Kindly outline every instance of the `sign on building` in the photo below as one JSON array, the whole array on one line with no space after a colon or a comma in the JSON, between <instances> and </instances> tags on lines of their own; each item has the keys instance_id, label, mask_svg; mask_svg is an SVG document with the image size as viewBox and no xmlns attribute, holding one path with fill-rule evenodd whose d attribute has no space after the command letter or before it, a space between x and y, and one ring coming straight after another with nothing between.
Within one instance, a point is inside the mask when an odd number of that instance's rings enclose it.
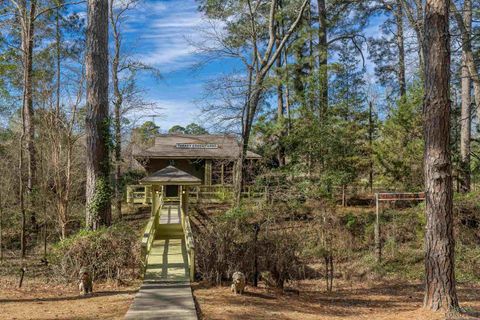
<instances>
[{"instance_id":1,"label":"sign on building","mask_svg":"<svg viewBox=\"0 0 480 320\"><path fill-rule=\"evenodd\" d=\"M177 143L176 146L176 148L181 149L217 149L219 145L215 144L201 144L183 143Z\"/></svg>"}]
</instances>

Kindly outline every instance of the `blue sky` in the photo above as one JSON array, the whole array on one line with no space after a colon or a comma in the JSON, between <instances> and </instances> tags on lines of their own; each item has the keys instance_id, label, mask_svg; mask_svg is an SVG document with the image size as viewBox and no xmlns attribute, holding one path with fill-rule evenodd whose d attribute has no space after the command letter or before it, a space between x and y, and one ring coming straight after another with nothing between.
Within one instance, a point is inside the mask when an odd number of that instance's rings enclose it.
<instances>
[{"instance_id":1,"label":"blue sky","mask_svg":"<svg viewBox=\"0 0 480 320\"><path fill-rule=\"evenodd\" d=\"M207 80L229 72L234 68L236 63L232 61L215 61L205 65L199 70L193 68L199 58L190 42L202 39L202 28L206 28L207 24L201 13L197 9L197 3L193 0L145 0L129 13L124 25L124 42L125 50L137 57L142 61L158 68L164 78L160 80L155 80L151 77L145 75L140 78L140 85L146 89L146 99L155 103L160 108L159 115L155 120L162 130L166 130L175 124L186 125L192 122L203 123L200 115L202 105L200 99L204 94L204 85ZM379 34L378 24L382 18L373 18L371 25L365 31L367 36ZM367 70L369 74L373 74L373 65L367 60ZM145 115L157 114L157 112L145 111ZM145 116L145 120L151 118ZM368 56L366 51L364 56Z\"/></svg>"},{"instance_id":2,"label":"blue sky","mask_svg":"<svg viewBox=\"0 0 480 320\"><path fill-rule=\"evenodd\" d=\"M175 124L186 125L192 122L201 123L200 112L202 103L198 101L204 94L203 88L206 81L223 73L229 72L234 66L234 61L219 61L207 64L200 69L194 67L199 59L192 42L197 41L202 37L201 29L206 27L206 22L202 15L197 9L197 5L194 0L170 1L143 0L135 9L131 11L124 25L125 37L124 41L125 49L142 61L159 69L163 79L157 80L147 75L140 77L140 85L146 89L146 99L155 103L160 108L159 115L155 120L162 130L166 130ZM151 115L153 111L146 111L146 114ZM152 119L146 116L145 120Z\"/></svg>"}]
</instances>

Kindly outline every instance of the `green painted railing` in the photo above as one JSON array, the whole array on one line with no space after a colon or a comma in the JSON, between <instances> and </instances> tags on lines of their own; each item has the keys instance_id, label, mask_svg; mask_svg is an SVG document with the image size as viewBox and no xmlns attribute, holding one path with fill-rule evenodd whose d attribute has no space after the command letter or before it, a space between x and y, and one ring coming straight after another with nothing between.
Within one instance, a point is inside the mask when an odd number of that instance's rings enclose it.
<instances>
[{"instance_id":1,"label":"green painted railing","mask_svg":"<svg viewBox=\"0 0 480 320\"><path fill-rule=\"evenodd\" d=\"M189 217L185 213L181 205L180 207L181 217L182 229L183 227L185 241L188 257L188 261L190 276L190 280L193 281L195 280L195 249L193 233L191 227Z\"/></svg>"},{"instance_id":2,"label":"green painted railing","mask_svg":"<svg viewBox=\"0 0 480 320\"><path fill-rule=\"evenodd\" d=\"M234 187L230 185L213 185L209 186L205 185L199 186L194 186L189 189L189 197L193 202L197 202L201 200L213 202L226 202L234 198ZM254 200L266 199L268 194L268 190L266 187L250 186L243 186L241 194L242 198L246 198Z\"/></svg>"},{"instance_id":3,"label":"green painted railing","mask_svg":"<svg viewBox=\"0 0 480 320\"><path fill-rule=\"evenodd\" d=\"M152 199L151 186L139 185L128 185L127 188L127 203L134 204L150 204L152 203Z\"/></svg>"},{"instance_id":4,"label":"green painted railing","mask_svg":"<svg viewBox=\"0 0 480 320\"><path fill-rule=\"evenodd\" d=\"M148 262L148 258L154 241L156 236L156 232L160 214L163 203L161 196L155 204L159 204L152 208L152 214L148 222L143 235L141 242L141 253L144 258L143 267L143 271L145 273Z\"/></svg>"}]
</instances>

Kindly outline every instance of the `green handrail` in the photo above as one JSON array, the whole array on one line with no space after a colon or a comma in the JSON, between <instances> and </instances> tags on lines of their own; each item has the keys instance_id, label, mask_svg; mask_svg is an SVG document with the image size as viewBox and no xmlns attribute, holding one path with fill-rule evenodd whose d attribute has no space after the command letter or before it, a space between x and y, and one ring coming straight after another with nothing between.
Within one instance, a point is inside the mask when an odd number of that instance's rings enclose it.
<instances>
[{"instance_id":1,"label":"green handrail","mask_svg":"<svg viewBox=\"0 0 480 320\"><path fill-rule=\"evenodd\" d=\"M195 278L195 247L193 234L190 223L188 215L186 215L181 205L180 207L182 228L184 232L185 242L187 251L188 261L190 276L190 281L194 282Z\"/></svg>"},{"instance_id":2,"label":"green handrail","mask_svg":"<svg viewBox=\"0 0 480 320\"><path fill-rule=\"evenodd\" d=\"M143 273L145 273L148 262L148 258L156 235L156 226L157 226L161 208L163 204L163 200L160 195L158 203L159 204L157 208L152 208L152 214L148 222L143 235L141 243L141 251L142 257L146 257L143 263Z\"/></svg>"}]
</instances>

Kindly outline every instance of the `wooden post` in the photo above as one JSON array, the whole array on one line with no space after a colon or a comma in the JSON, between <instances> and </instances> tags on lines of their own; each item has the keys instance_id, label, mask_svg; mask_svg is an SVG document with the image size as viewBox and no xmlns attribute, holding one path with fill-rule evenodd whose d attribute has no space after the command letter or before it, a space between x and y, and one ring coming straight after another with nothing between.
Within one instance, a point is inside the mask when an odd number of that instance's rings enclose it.
<instances>
[{"instance_id":1,"label":"wooden post","mask_svg":"<svg viewBox=\"0 0 480 320\"><path fill-rule=\"evenodd\" d=\"M19 286L17 287L21 288L23 283L24 277L26 271L26 267L24 265L20 270L21 274L20 275Z\"/></svg>"},{"instance_id":2,"label":"wooden post","mask_svg":"<svg viewBox=\"0 0 480 320\"><path fill-rule=\"evenodd\" d=\"M189 196L189 186L184 186L184 201L183 199L184 207L184 212L185 216L188 216L188 212Z\"/></svg>"},{"instance_id":3,"label":"wooden post","mask_svg":"<svg viewBox=\"0 0 480 320\"><path fill-rule=\"evenodd\" d=\"M44 243L44 256L43 256L45 263L47 260L47 229L48 223L46 220L44 223L44 233L43 237Z\"/></svg>"},{"instance_id":4,"label":"wooden post","mask_svg":"<svg viewBox=\"0 0 480 320\"><path fill-rule=\"evenodd\" d=\"M132 188L131 186L127 186L127 203L133 203Z\"/></svg>"},{"instance_id":5,"label":"wooden post","mask_svg":"<svg viewBox=\"0 0 480 320\"><path fill-rule=\"evenodd\" d=\"M193 249L191 249L190 252L190 281L193 282L195 281L195 253Z\"/></svg>"},{"instance_id":6,"label":"wooden post","mask_svg":"<svg viewBox=\"0 0 480 320\"><path fill-rule=\"evenodd\" d=\"M151 212L151 216L154 216L156 208L157 203L156 192L156 187L154 186L153 185L151 189L152 197Z\"/></svg>"},{"instance_id":7,"label":"wooden post","mask_svg":"<svg viewBox=\"0 0 480 320\"><path fill-rule=\"evenodd\" d=\"M254 287L257 287L258 285L258 275L259 277L258 266L257 247L258 236L260 229L260 227L258 223L255 223L254 226L254 249L253 247L254 253L254 279L253 283Z\"/></svg>"},{"instance_id":8,"label":"wooden post","mask_svg":"<svg viewBox=\"0 0 480 320\"><path fill-rule=\"evenodd\" d=\"M205 169L204 184L208 186L210 186L212 183L212 160L208 159L206 160L205 161Z\"/></svg>"},{"instance_id":9,"label":"wooden post","mask_svg":"<svg viewBox=\"0 0 480 320\"><path fill-rule=\"evenodd\" d=\"M178 188L178 195L180 208L184 209L183 208L183 188L180 184L177 188Z\"/></svg>"},{"instance_id":10,"label":"wooden post","mask_svg":"<svg viewBox=\"0 0 480 320\"><path fill-rule=\"evenodd\" d=\"M375 251L376 255L377 263L381 263L381 249L380 228L380 222L379 201L379 197L378 193L375 194L376 208L376 212L375 233Z\"/></svg>"},{"instance_id":11,"label":"wooden post","mask_svg":"<svg viewBox=\"0 0 480 320\"><path fill-rule=\"evenodd\" d=\"M222 161L221 166L221 185L224 185L224 164Z\"/></svg>"},{"instance_id":12,"label":"wooden post","mask_svg":"<svg viewBox=\"0 0 480 320\"><path fill-rule=\"evenodd\" d=\"M143 203L144 205L149 204L151 203L152 195L152 186L148 185L146 185L144 191L145 191L144 195L144 199Z\"/></svg>"}]
</instances>

